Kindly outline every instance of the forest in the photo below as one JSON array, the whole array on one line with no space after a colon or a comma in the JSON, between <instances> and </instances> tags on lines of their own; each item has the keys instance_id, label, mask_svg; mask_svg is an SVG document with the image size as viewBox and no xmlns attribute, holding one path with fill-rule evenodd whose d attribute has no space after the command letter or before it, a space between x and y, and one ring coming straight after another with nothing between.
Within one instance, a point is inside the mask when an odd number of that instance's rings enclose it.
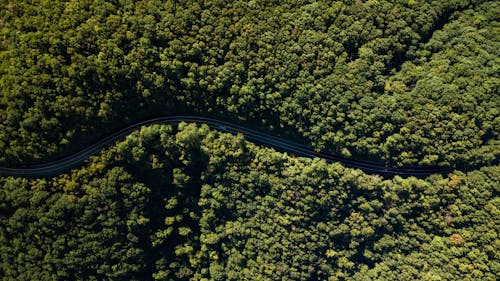
<instances>
[{"instance_id":1,"label":"forest","mask_svg":"<svg viewBox=\"0 0 500 281\"><path fill-rule=\"evenodd\" d=\"M57 158L72 152L125 125L153 116L192 113L223 117L304 142L316 148L349 156L380 161L392 166L436 165L464 169L499 163L499 51L498 2L458 0L445 1L385 0L357 1L188 1L181 0L109 1L89 0L24 2L1 0L0 19L0 105L0 162L19 165Z\"/></svg>"},{"instance_id":2,"label":"forest","mask_svg":"<svg viewBox=\"0 0 500 281\"><path fill-rule=\"evenodd\" d=\"M110 0L22 1L0 0L0 167L22 167L66 157L129 125L152 117L195 114L233 122L350 159L373 161L391 167L441 167L452 172L416 178L372 174L312 158L299 157L248 141L241 135L232 135L195 124L145 126L83 162L80 166L50 178L0 177L0 280L496 280L500 273L500 162L500 2L484 0L353 0L331 1L293 0L189 0Z\"/></svg>"},{"instance_id":3,"label":"forest","mask_svg":"<svg viewBox=\"0 0 500 281\"><path fill-rule=\"evenodd\" d=\"M0 178L0 275L5 280L484 280L495 280L500 271L499 259L500 241L498 237L500 214L500 166L485 167L469 173L455 172L445 176L437 175L424 179L395 177L388 179L308 158L297 158L246 142L242 137L214 131L205 126L182 124L178 127L158 125L143 128L88 161L83 167L50 179Z\"/></svg>"}]
</instances>

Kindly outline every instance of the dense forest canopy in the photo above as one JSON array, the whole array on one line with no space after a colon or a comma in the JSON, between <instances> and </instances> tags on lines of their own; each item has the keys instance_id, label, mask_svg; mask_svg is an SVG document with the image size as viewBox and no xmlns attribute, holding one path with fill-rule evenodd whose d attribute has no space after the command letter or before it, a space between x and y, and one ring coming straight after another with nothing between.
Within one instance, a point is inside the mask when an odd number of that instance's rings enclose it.
<instances>
[{"instance_id":1,"label":"dense forest canopy","mask_svg":"<svg viewBox=\"0 0 500 281\"><path fill-rule=\"evenodd\" d=\"M298 139L315 147L348 156L383 161L390 165L432 165L466 167L495 163L499 153L499 33L498 16L500 9L497 1L241 1L10 1L2 0L0 12L0 86L1 90L0 159L3 163L26 163L67 154L92 142L105 133L149 116L182 113L197 113L250 123L259 128Z\"/></svg>"},{"instance_id":2,"label":"dense forest canopy","mask_svg":"<svg viewBox=\"0 0 500 281\"><path fill-rule=\"evenodd\" d=\"M241 136L223 134L193 124L174 127L159 125L144 128L91 159L81 168L51 179L28 180L20 178L0 178L0 275L5 280L349 280L495 280L500 272L498 256L500 246L498 237L500 214L500 166L487 167L468 173L454 172L445 177L438 175L425 179L395 177L390 180L314 159L296 158L246 142Z\"/></svg>"},{"instance_id":3,"label":"dense forest canopy","mask_svg":"<svg viewBox=\"0 0 500 281\"><path fill-rule=\"evenodd\" d=\"M145 126L86 161L81 166L51 178L0 177L0 280L495 280L500 274L500 196L500 88L500 2L481 0L397 0L291 1L257 0L248 1L122 0L14 1L0 0L0 166L16 166L48 161L68 155L125 126L153 116L197 114L229 120L349 158L376 161L389 166L437 166L453 168L451 173L420 178L383 177L310 158L300 158L249 142L241 135L231 135L193 124Z\"/></svg>"}]
</instances>

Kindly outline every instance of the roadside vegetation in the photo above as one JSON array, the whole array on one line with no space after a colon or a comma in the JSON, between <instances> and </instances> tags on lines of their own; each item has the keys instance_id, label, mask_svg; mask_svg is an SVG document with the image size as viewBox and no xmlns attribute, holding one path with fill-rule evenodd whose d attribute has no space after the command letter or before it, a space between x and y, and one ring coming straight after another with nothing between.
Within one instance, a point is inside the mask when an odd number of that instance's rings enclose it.
<instances>
[{"instance_id":1,"label":"roadside vegetation","mask_svg":"<svg viewBox=\"0 0 500 281\"><path fill-rule=\"evenodd\" d=\"M191 124L179 128L157 125L143 128L90 160L81 168L50 179L0 178L0 275L5 280L443 280L495 280L499 273L498 254L499 250L498 227L500 202L498 198L500 167L494 166L467 173L455 172L445 176L432 176L426 179L396 177L390 180L308 158L297 158L246 142L242 137L224 134Z\"/></svg>"},{"instance_id":2,"label":"roadside vegetation","mask_svg":"<svg viewBox=\"0 0 500 281\"><path fill-rule=\"evenodd\" d=\"M0 176L0 280L495 280L499 276L500 166L500 47L499 2L483 0L397 0L291 1L257 0L246 1L124 0L13 1L0 0L0 166L14 167L57 159L68 155L129 124L155 116L195 114L224 119L350 158L375 161L388 166L436 166L449 168L454 172L422 178L381 177L314 159L295 157L195 124L174 126L158 125L144 127L85 161L82 166L54 177L33 179Z\"/></svg>"},{"instance_id":3,"label":"roadside vegetation","mask_svg":"<svg viewBox=\"0 0 500 281\"><path fill-rule=\"evenodd\" d=\"M223 117L303 141L317 148L353 157L383 161L389 165L428 165L474 167L494 163L499 156L499 33L498 16L500 9L497 1L305 1L39 1L27 2L2 0L0 12L0 117L0 162L9 164L34 162L66 155L97 140L99 136L149 116L194 113Z\"/></svg>"}]
</instances>

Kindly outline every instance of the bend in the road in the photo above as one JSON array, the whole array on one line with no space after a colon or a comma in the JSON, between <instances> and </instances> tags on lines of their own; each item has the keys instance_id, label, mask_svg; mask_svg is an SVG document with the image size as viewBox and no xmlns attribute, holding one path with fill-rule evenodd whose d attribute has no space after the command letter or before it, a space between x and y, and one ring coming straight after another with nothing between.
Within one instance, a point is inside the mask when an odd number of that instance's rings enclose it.
<instances>
[{"instance_id":1,"label":"bend in the road","mask_svg":"<svg viewBox=\"0 0 500 281\"><path fill-rule=\"evenodd\" d=\"M143 126L155 124L171 124L175 125L182 122L191 123L200 123L207 124L210 128L234 134L242 134L249 140L266 145L272 146L278 150L291 153L298 156L313 157L321 158L329 162L339 162L348 167L357 168L369 173L377 173L385 175L424 176L436 173L446 173L450 170L436 167L421 167L403 168L387 167L383 165L367 161L350 159L329 153L316 151L309 147L247 128L236 124L207 117L193 116L167 116L147 120L131 125L103 138L97 142L87 147L76 153L61 159L41 164L32 165L20 168L0 167L0 175L7 176L40 177L52 176L75 167L80 164L86 159L100 151L103 147L107 146L123 138L129 134Z\"/></svg>"}]
</instances>

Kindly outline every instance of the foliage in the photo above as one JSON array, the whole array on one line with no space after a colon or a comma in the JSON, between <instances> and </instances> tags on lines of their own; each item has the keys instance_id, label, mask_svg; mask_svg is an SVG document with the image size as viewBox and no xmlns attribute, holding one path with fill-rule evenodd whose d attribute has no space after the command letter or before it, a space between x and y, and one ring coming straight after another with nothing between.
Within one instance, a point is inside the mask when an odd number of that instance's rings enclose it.
<instances>
[{"instance_id":1,"label":"foliage","mask_svg":"<svg viewBox=\"0 0 500 281\"><path fill-rule=\"evenodd\" d=\"M124 125L158 115L196 114L222 118L348 157L377 161L396 166L437 165L457 168L448 175L434 175L424 179L395 177L390 179L314 159L298 158L247 142L243 137L216 132L204 125L146 126L85 162L83 166L51 179L0 178L0 279L6 280L495 280L500 273L499 257L500 183L500 102L498 1L477 0L421 1L410 0L278 1L263 0L241 1L118 0L18 1L0 0L0 164L12 166L45 161L76 151Z\"/></svg>"},{"instance_id":2,"label":"foliage","mask_svg":"<svg viewBox=\"0 0 500 281\"><path fill-rule=\"evenodd\" d=\"M0 161L4 163L25 163L53 158L77 150L116 128L153 115L196 113L222 116L297 139L321 149L361 158L379 159L390 165L433 165L466 167L495 164L499 156L499 83L498 2L466 0L440 1L176 1L108 1L92 0L50 1L2 1L0 12L0 105Z\"/></svg>"},{"instance_id":3,"label":"foliage","mask_svg":"<svg viewBox=\"0 0 500 281\"><path fill-rule=\"evenodd\" d=\"M486 167L466 174L456 171L446 176L435 175L426 179L400 178L386 179L315 159L297 158L246 142L242 137L210 131L208 127L182 124L178 128L160 125L145 127L86 162L83 167L53 178L42 179L0 178L0 275L5 280L143 280L380 280L495 280L500 271L498 263L500 204L498 198L500 166Z\"/></svg>"}]
</instances>

